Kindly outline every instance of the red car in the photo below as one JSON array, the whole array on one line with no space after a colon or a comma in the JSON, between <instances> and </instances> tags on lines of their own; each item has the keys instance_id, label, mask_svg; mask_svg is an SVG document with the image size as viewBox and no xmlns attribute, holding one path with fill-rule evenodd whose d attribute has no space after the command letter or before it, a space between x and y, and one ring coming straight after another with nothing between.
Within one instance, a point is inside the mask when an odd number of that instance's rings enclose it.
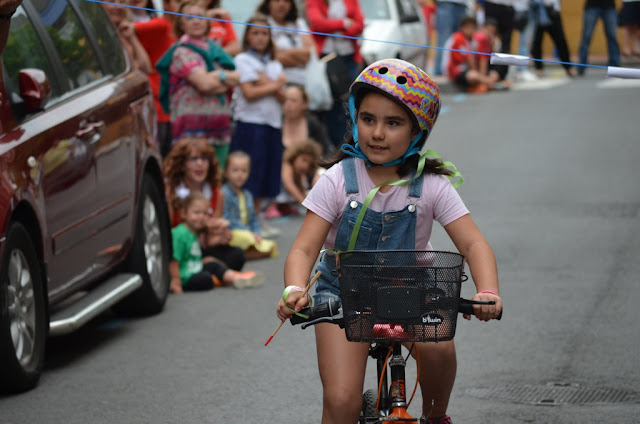
<instances>
[{"instance_id":1,"label":"red car","mask_svg":"<svg viewBox=\"0 0 640 424\"><path fill-rule=\"evenodd\" d=\"M134 72L113 27L99 4L83 0L26 0L12 18L9 39L2 57L0 80L0 318L0 391L13 393L35 387L41 374L47 336L72 332L109 307L126 314L153 314L162 310L169 288L170 230L161 171L161 160L155 140L156 126L153 100L147 77L142 73Z\"/></svg>"}]
</instances>

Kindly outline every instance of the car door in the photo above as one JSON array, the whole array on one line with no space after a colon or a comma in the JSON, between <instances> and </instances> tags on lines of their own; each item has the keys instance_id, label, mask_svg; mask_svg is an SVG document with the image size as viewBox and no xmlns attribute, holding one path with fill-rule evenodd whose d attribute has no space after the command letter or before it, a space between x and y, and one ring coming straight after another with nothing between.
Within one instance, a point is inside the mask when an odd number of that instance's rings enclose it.
<instances>
[{"instance_id":1,"label":"car door","mask_svg":"<svg viewBox=\"0 0 640 424\"><path fill-rule=\"evenodd\" d=\"M50 296L79 283L99 271L94 259L98 248L95 242L99 207L97 199L96 153L104 124L96 112L110 96L96 93L88 88L99 83L105 77L94 52L85 48L87 37L77 15L66 0L34 0L24 3L12 21L10 41L2 57L12 86L12 98L19 123L15 130L22 131L25 144L18 157L33 164L30 177L34 186L34 191L40 195L44 219L45 245ZM52 98L41 112L28 114L21 113L16 77L20 69L36 67L45 71L52 85Z\"/></svg>"},{"instance_id":2,"label":"car door","mask_svg":"<svg viewBox=\"0 0 640 424\"><path fill-rule=\"evenodd\" d=\"M401 57L412 62L421 67L425 65L423 61L415 60L421 58L426 58L426 48L422 47L427 45L427 34L426 25L423 19L421 11L415 0L395 0L399 22L398 30L401 35L397 38L408 45L403 46Z\"/></svg>"},{"instance_id":3,"label":"car door","mask_svg":"<svg viewBox=\"0 0 640 424\"><path fill-rule=\"evenodd\" d=\"M155 136L155 113L147 77L139 72L131 72L125 58L121 44L113 26L104 12L100 4L83 0L71 0L78 8L87 31L89 44L94 46L102 58L106 59L105 68L110 77L107 82L94 90L107 98L96 114L104 125L101 137L96 144L95 156L97 183L97 203L98 209L96 242L99 247L98 254L95 259L97 265L106 266L121 257L122 249L133 232L135 191L137 187L136 162L137 146L144 145L141 140L151 146Z\"/></svg>"}]
</instances>

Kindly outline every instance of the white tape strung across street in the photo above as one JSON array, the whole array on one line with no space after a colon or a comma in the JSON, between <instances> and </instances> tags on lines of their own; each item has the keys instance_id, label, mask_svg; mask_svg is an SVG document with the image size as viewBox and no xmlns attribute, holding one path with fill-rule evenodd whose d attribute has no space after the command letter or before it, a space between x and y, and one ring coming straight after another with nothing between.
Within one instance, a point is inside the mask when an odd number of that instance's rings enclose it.
<instances>
[{"instance_id":1,"label":"white tape strung across street","mask_svg":"<svg viewBox=\"0 0 640 424\"><path fill-rule=\"evenodd\" d=\"M627 79L640 79L640 69L635 69L609 66L607 69L607 77L613 77Z\"/></svg>"},{"instance_id":2,"label":"white tape strung across street","mask_svg":"<svg viewBox=\"0 0 640 424\"><path fill-rule=\"evenodd\" d=\"M504 53L492 53L491 55L490 64L495 65L508 65L523 66L527 66L530 58L526 56L506 54Z\"/></svg>"}]
</instances>

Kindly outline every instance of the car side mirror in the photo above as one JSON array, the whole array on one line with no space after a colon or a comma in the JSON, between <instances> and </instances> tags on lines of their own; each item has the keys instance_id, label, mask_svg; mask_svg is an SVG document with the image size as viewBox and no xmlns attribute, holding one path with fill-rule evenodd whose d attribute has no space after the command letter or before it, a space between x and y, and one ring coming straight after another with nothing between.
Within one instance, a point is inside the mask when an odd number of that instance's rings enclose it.
<instances>
[{"instance_id":1,"label":"car side mirror","mask_svg":"<svg viewBox=\"0 0 640 424\"><path fill-rule=\"evenodd\" d=\"M50 82L45 72L39 69L31 68L27 68L19 71L19 76L18 74L20 97L23 99L26 111L31 112L42 110L49 100L52 92Z\"/></svg>"}]
</instances>

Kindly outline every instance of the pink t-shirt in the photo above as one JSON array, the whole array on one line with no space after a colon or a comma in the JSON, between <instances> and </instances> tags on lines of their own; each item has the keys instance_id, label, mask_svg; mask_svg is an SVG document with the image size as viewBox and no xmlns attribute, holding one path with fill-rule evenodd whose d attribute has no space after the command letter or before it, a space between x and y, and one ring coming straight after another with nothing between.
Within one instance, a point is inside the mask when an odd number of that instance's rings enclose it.
<instances>
[{"instance_id":1,"label":"pink t-shirt","mask_svg":"<svg viewBox=\"0 0 640 424\"><path fill-rule=\"evenodd\" d=\"M356 171L360 193L347 195L345 189L345 181L341 163L336 164L326 171L313 187L302 205L309 210L332 224L331 229L325 242L324 248L335 248L335 239L343 212L347 203L353 199L363 203L368 194L375 186L368 174L363 160L355 159ZM469 213L458 193L445 176L429 174L424 176L421 197L417 203L416 242L415 250L430 250L431 246L429 241L434 220L439 222L443 227L457 219ZM412 201L408 199L408 185L406 186L392 186L390 190L384 193L379 191L372 200L369 209L380 212L402 210Z\"/></svg>"}]
</instances>

